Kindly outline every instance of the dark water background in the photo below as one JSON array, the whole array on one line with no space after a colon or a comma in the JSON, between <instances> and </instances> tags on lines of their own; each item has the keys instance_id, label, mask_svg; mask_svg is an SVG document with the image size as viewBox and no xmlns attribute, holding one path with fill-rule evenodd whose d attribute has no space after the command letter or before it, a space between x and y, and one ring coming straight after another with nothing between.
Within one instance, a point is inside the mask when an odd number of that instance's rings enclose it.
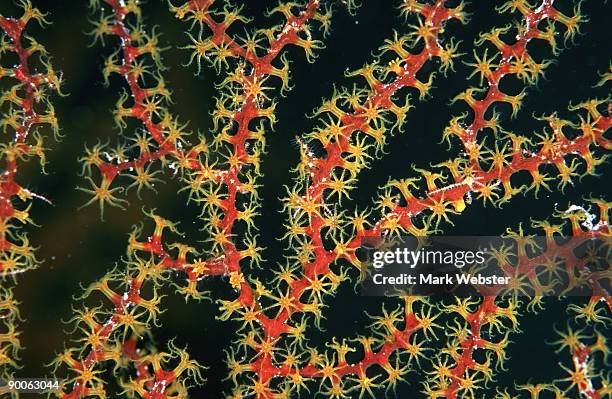
<instances>
[{"instance_id":1,"label":"dark water background","mask_svg":"<svg viewBox=\"0 0 612 399\"><path fill-rule=\"evenodd\" d=\"M23 346L20 376L38 377L50 371L45 366L66 344L68 327L60 321L72 318L71 306L79 306L71 298L110 269L125 253L127 236L133 225L143 221L142 207L156 207L159 214L178 222L192 244L203 238L196 228L197 208L186 205L186 196L175 194L181 183L170 179L157 187L158 193L146 193L141 201L132 192L128 209L109 208L103 223L95 206L77 210L89 197L74 188L84 184L78 161L86 146L109 137L114 144L118 135L111 113L123 82L115 76L108 89L102 85L100 66L110 47L88 46L92 39L83 33L92 29L88 20L99 16L87 14L86 1L35 1L35 5L49 13L50 27L30 31L52 54L55 68L64 72L66 97L57 99L57 113L64 138L59 144L48 141L48 175L40 176L36 164L25 168L21 181L30 189L53 201L53 206L37 201L31 210L34 221L42 227L28 229L40 259L45 260L38 269L21 276L15 296L22 302L21 314L28 320L21 324ZM283 235L280 197L284 196L281 186L291 184L290 168L298 162L298 152L292 140L295 135L310 131L317 122L304 116L320 104L320 98L330 96L334 84L349 87L356 81L343 77L345 69L354 69L373 59L371 54L395 30L406 32L405 24L394 7L397 2L373 1L365 3L353 18L343 10L336 10L326 46L314 64L307 64L300 50L290 49L293 89L285 98L279 99L276 130L267 136L269 150L263 161L262 214L258 222L267 268L282 260L283 244L274 239ZM610 61L609 7L598 1L584 2L583 11L590 19L570 49L561 53L537 87L531 87L518 118L509 121L507 109L501 107L503 127L526 135L543 128L530 116L557 111L564 117L567 104L595 96L607 96L605 88L592 89L598 73L607 69ZM360 178L354 202L365 206L389 177L411 176L410 164L425 167L450 157L445 144L439 144L441 133L451 117L463 109L449 105L450 99L466 87L467 66L456 64L457 73L438 74L430 98L408 114L405 133L394 136L387 144L391 154L377 161ZM175 336L179 345L189 344L191 355L210 368L206 373L207 383L194 397L218 398L227 388L223 351L233 338L234 325L215 321L216 304L187 302L169 290L163 304L162 327L152 330L161 349L165 341ZM190 127L207 133L212 127L209 112L214 105L214 83L221 81L212 68L204 68L201 77L193 77L194 67L185 67L189 54L177 47L186 43L182 25L171 17L166 2L150 0L143 7L148 25L159 24L162 45L171 47L164 53L164 61L170 68L165 74L175 102L171 109L190 123ZM606 196L609 192L609 166L605 166L602 179L590 176L564 192L545 193L535 200L532 194L516 197L501 210L474 203L444 231L449 234L496 235L521 222L549 217L557 203L564 208L569 202L580 203L586 195ZM521 318L523 334L513 336L506 369L490 388L490 397L496 386L512 388L514 382L547 382L560 377L559 358L544 341L554 339L553 325L564 326L567 320L566 304L552 299L544 312ZM367 333L365 311L376 314L382 301L354 296L351 287L344 287L330 305L332 315L322 325L328 330L310 344L322 344L330 336L348 337ZM513 17L496 15L490 1L475 1L466 8L473 15L468 26L450 25L447 33L463 40L461 50L470 54L477 33L514 21ZM243 13L254 18L253 26L266 27L273 23L262 15L269 3L249 2ZM419 392L421 378L413 372L398 393ZM233 297L226 284L212 281L209 288L221 298ZM10 1L2 3L1 8L11 8Z\"/></svg>"}]
</instances>

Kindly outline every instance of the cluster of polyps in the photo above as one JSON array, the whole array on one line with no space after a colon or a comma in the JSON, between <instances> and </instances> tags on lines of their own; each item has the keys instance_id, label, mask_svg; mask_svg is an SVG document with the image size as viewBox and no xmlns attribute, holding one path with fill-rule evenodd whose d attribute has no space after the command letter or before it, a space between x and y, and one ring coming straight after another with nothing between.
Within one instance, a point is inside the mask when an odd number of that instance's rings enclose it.
<instances>
[{"instance_id":1,"label":"cluster of polyps","mask_svg":"<svg viewBox=\"0 0 612 399\"><path fill-rule=\"evenodd\" d=\"M20 174L23 164L34 159L39 159L44 174L45 154L44 138L46 127L50 127L57 139L59 130L54 108L51 102L53 94L60 93L61 76L53 70L45 47L24 32L36 23L43 25L47 23L45 16L27 0L19 1L23 13L18 19L0 15L0 31L2 35L0 44L2 95L0 99L1 115L0 123L5 139L0 146L0 157L2 164L0 171L0 379L6 380L11 378L19 367L19 357L18 352L21 347L17 322L21 320L13 290L20 274L36 267L39 263L23 227L32 223L29 213L33 198L48 202L46 198L27 189ZM0 387L0 395L6 394L5 387ZM8 67L8 59L15 63Z\"/></svg>"},{"instance_id":2,"label":"cluster of polyps","mask_svg":"<svg viewBox=\"0 0 612 399\"><path fill-rule=\"evenodd\" d=\"M463 3L451 8L444 0L429 2L403 0L399 9L409 22L404 35L397 33L383 43L379 57L347 76L364 78L364 85L338 90L314 112L320 119L319 127L298 138L302 157L284 206L290 255L275 271L272 281L260 280L248 266L264 263L254 233L259 213L260 157L266 152L265 137L276 121L276 98L289 90L289 61L284 49L291 44L302 49L310 62L324 44L316 38L315 25L328 32L332 9L315 0L302 5L281 3L271 11L283 19L281 25L233 36L234 27L250 23L236 8L209 0L189 0L169 7L178 19L190 24L187 49L199 73L204 61L223 75L212 116L215 134L211 142L201 135L194 137L171 109L170 92L163 78L158 34L145 30L138 0L91 1L101 15L92 34L97 39L114 38L119 49L104 62L104 80L119 75L128 90L118 100L114 118L122 131L136 130L127 144L112 148L98 143L81 159L90 187L80 189L92 196L88 204L128 206L122 195L130 189L152 189L167 166L201 210L208 243L197 249L170 239L177 226L153 212L144 212L154 223L154 232L143 238L141 229L135 229L128 242L128 260L88 288L73 320L81 337L55 359L56 373L66 367L71 375L58 396L68 399L108 396L102 370L109 367L126 372L118 382L126 395L160 399L186 397L189 383L202 384L202 367L172 343L161 353L144 348L142 342L159 322L163 286L173 284L185 299L200 299L214 295L203 290L208 277L223 276L237 294L232 300L219 300L220 320L238 320L236 347L228 352L229 377L234 385L230 397L267 399L306 396L316 391L329 398L377 396L383 388L389 394L417 367L426 369L421 391L429 398L476 397L505 364L510 334L518 332L520 301L489 296L437 303L417 296L392 299L372 321L372 335L330 340L324 348L314 348L308 340L309 329L322 323L325 306L340 285L355 279L347 264L365 273L356 252L363 238L404 234L429 235L465 211L475 198L499 207L521 192L547 190L553 177L541 171L548 164L557 168L560 192L579 177L599 171L611 142L606 138L612 119L603 109L608 100L590 100L571 108L578 123L553 115L541 117L552 128L534 138L507 132L501 126L503 115L492 107L507 104L516 118L527 91L553 63L549 60L535 61L528 49L530 40L544 40L556 56L560 31L569 43L585 20L578 6L572 16L563 15L547 0L535 6L523 0L505 2L498 10L519 16L516 26L491 29L474 42L473 76L481 78L479 87L468 87L454 99L468 105L467 113L454 117L441 136L450 142L459 139L464 153L429 169L413 168L418 175L388 182L372 210L348 211L347 199L359 176L384 149L389 136L403 127L412 102L398 100L407 90L426 100L434 81L434 73L423 75L436 61L442 73L452 73L461 44L445 38L453 20L468 23ZM1 182L0 213L6 231L11 219L28 220L27 209L14 209L12 198L29 199L34 196L13 181L17 160L41 153L41 143L25 144L34 123L58 126L51 106L43 114L33 109L46 96L41 87L56 89L60 79L51 71L31 76L26 58L37 49L20 48L21 33L29 19L43 19L27 2L21 20L0 18L0 25L11 41L7 48L19 55L21 66L0 69L0 77L17 78L19 88L4 95L2 99L26 111L6 113L2 123L16 131L16 142L1 149L8 165ZM572 347L575 367L569 381L581 394L593 398L607 394L606 380L591 373L590 355L582 344ZM3 273L14 277L24 261L34 263L27 240L9 241L11 235L2 230ZM609 235L607 201L598 201L598 229L582 229L583 213L565 212L574 236ZM601 288L585 306L573 305L579 319L602 324L610 307L609 295ZM16 313L10 290L0 296L0 310L8 312L9 333L0 335L1 355L19 347L13 324ZM500 84L507 75L517 77L526 88L514 96L503 91ZM447 330L438 355L428 357L443 321ZM523 170L530 174L532 184L518 187L511 178ZM540 223L547 236L560 233L566 226ZM154 85L144 83L153 70ZM310 149L322 147L323 156ZM537 298L527 308L541 304ZM506 39L515 28L515 39Z\"/></svg>"},{"instance_id":3,"label":"cluster of polyps","mask_svg":"<svg viewBox=\"0 0 612 399\"><path fill-rule=\"evenodd\" d=\"M257 188L260 156L265 152L265 135L275 121L274 78L281 79L281 93L288 89L288 59L280 53L288 43L303 48L309 60L322 43L313 39L311 24L316 20L327 30L331 11L320 13L321 3L311 1L299 10L295 4L280 5L273 10L282 15L286 23L235 39L228 33L233 23L249 23L236 8L213 13L213 1L195 0L171 7L178 18L199 27L198 35L189 35L192 63L210 62L217 71L227 71L212 115L216 134L210 147L201 136L198 145L190 151L186 132L168 136L167 120L181 126L160 99L137 95L140 88L135 60L155 48L128 42L135 34L125 18L141 18L134 7L107 1L113 12L98 25L99 34L120 36L124 60L112 59L105 69L123 75L135 95L121 98L117 113L121 127L125 117L137 118L150 130L150 140L141 140L135 160L111 165L88 155L84 162L98 167L107 190L121 173L133 174L132 168L173 157L174 173L184 178L190 199L201 205L209 244L203 260L196 249L169 241L164 232L174 230L174 224L151 212L156 230L143 241L138 230L130 238L130 255L135 259L154 258L131 269L136 277L149 268L148 282L156 287L163 283L166 270L179 270L187 277L177 290L187 298L203 299L202 283L210 276L225 275L238 297L220 301L220 320L238 320L237 347L228 353L229 376L235 385L230 397L282 398L301 395L318 383L318 392L333 398L373 396L379 387L394 389L416 363L425 362L426 343L441 326L442 314L453 315L447 326L449 341L434 363L422 388L428 397L473 397L506 361L510 332L517 332L520 302L491 297L461 300L439 307L422 298L403 297L398 308L373 317L373 336L346 340L333 339L325 350L309 347L306 334L310 325L320 326L326 301L352 273L338 266L348 262L364 273L356 252L363 237L431 233L472 204L473 197L500 206L529 187L515 187L510 177L525 170L532 176L531 190L549 189L550 177L539 170L550 163L558 168L561 191L576 176L594 173L603 160L598 150L610 148L605 135L612 120L600 111L605 101L595 99L573 108L586 111L587 118L578 126L555 115L542 117L554 131L539 136L539 143L501 128L502 114L492 107L505 102L517 117L527 88L537 83L552 60L534 61L527 48L531 40L544 40L557 55L559 31L569 43L585 20L578 7L572 17L560 13L549 0L534 8L524 1L505 3L498 11L518 13L517 36L508 43L509 27L496 28L476 40L472 76L479 75L481 87L469 87L454 99L465 103L471 111L453 118L442 136L450 142L459 138L465 153L430 170L414 168L421 176L389 181L376 203L380 216L374 220L371 210L347 212L342 205L356 184L358 176L384 147L390 133L403 129L406 116L413 104L396 100L403 91L411 90L425 100L433 84L434 74L423 77L418 72L437 60L443 73L450 73L459 52L459 41L445 42L441 35L450 20L467 23L463 4L448 8L443 0L430 4L405 0L399 9L411 21L406 35L395 34L382 45L380 58L347 75L364 78L368 86L339 89L314 112L321 118L321 126L297 139L302 155L295 183L284 202L291 255L269 284L246 271L246 264L263 262L252 233L258 215ZM515 76L527 87L518 95L505 94L500 85L505 76ZM114 197L95 195L92 201L113 204ZM494 146L485 146L486 131L494 132ZM149 320L157 302L141 314ZM482 349L487 353L484 360L474 354ZM585 172L578 172L579 162L585 162ZM324 155L317 155L313 147L322 147ZM118 340L112 334L104 345ZM607 221L607 207L599 217ZM139 32L139 40L150 37Z\"/></svg>"}]
</instances>

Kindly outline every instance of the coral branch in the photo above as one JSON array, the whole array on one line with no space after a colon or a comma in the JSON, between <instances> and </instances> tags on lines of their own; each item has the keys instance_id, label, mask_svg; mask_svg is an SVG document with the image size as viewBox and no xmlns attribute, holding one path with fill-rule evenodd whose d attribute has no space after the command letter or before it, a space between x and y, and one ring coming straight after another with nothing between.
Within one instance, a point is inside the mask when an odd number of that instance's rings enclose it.
<instances>
[{"instance_id":1,"label":"coral branch","mask_svg":"<svg viewBox=\"0 0 612 399\"><path fill-rule=\"evenodd\" d=\"M13 18L0 15L0 29L3 33L0 45L0 55L3 61L13 56L18 61L11 67L0 67L0 78L4 84L0 104L2 108L1 128L12 140L0 145L0 156L4 164L0 172L0 324L2 328L0 335L0 378L10 378L18 367L18 352L21 347L16 323L21 320L13 293L13 289L20 274L36 267L39 263L24 228L27 224L33 224L29 212L34 199L48 200L26 188L21 181L20 170L28 161L38 158L44 174L45 150L43 142L44 126L50 127L57 139L59 135L58 123L51 100L54 94L60 94L61 76L54 71L45 47L24 32L36 23L43 26L47 24L45 16L28 1L21 1L20 5L23 11L21 18Z\"/></svg>"},{"instance_id":2,"label":"coral branch","mask_svg":"<svg viewBox=\"0 0 612 399\"><path fill-rule=\"evenodd\" d=\"M517 232L501 227L518 248L517 257L496 251L500 275L520 277L507 287L480 286L482 296L441 298L403 295L377 299L383 310L371 316L367 332L352 329L348 337L312 337L325 331L326 308L333 306L336 294L367 277L368 266L359 255L365 240L437 234L457 220L466 221L468 207L476 200L500 208L523 193L576 192L585 177L597 178L607 165L612 119L610 98L594 98L610 80L610 70L601 74L585 101L542 116L533 111L524 121L544 126L541 131L510 131L502 126L504 117L518 118L526 94L553 66L561 44L568 46L588 21L579 4L571 12L552 0L504 2L494 10L518 21L483 33L472 43L460 43L468 19L467 4L442 0L401 0L397 10L405 19L404 32L392 32L369 63L345 75L362 81L352 86L335 86L331 95L312 113L317 125L296 137L300 158L293 172L294 181L282 199L286 252L264 262L260 224L273 205L264 207L258 193L263 182L262 157L268 150L266 142L279 117L279 105L290 89L290 58L296 49L311 64L323 48L331 23L333 5L320 0L280 3L267 12L273 26L255 29L241 7L212 0L174 0L167 5L185 33L187 65L199 74L206 68L216 77L211 136L192 133L179 115L182 104L173 104L162 58L164 50L158 29L146 29L144 11L138 0L90 0L90 5L98 15L91 37L112 49L104 61L102 78L107 85L116 77L122 88L113 115L122 137L116 147L100 143L86 149L80 161L87 186L78 188L90 196L83 206L97 204L103 217L109 206L127 209L130 189L140 193L170 179L181 186L176 194L200 211L188 221L203 224L201 237L188 237L152 206L142 212L148 224L133 228L127 243L127 256L114 268L99 274L75 301L73 342L52 361L55 375L69 375L55 396L65 399L117 396L167 399L188 397L189 385L203 386L205 367L171 340L159 351L148 343L163 320L164 298L171 287L182 300L216 300L216 321L232 328L233 343L226 351L228 398L282 399L317 396L338 399L393 396L401 382L413 382L424 398L486 398L509 361L511 339L520 332L522 312L545 312L546 297L564 277L570 289L589 285L589 298L571 300L567 307L572 323L597 328L592 336L569 328L555 344L571 352L572 367L561 366L568 376L555 382L516 384L514 389L534 397L576 395L591 399L610 397L608 375L596 371L608 350L604 337L612 312L609 269L600 270L575 253L584 239L604 240L604 262L609 262L609 199L588 199L583 207L574 202L545 221L532 222L529 228L544 233L546 244L537 255L529 250L536 245L520 224ZM15 140L0 147L6 165L0 178L0 350L1 379L14 376L20 344L16 324L20 317L12 289L19 274L38 265L22 225L30 224L29 208L34 198L45 199L20 184L20 165L33 157L45 161L39 125L59 129L49 95L60 90L61 76L53 72L43 47L22 33L32 19L44 23L44 16L23 0L24 15L19 19L0 17L0 55L10 52L17 63L12 67L0 66L0 80L12 80L12 88L2 93L2 126ZM364 174L387 150L390 137L405 129L415 102L431 98L436 75L453 73L466 48L472 55L461 91L454 99L441 99L468 110L454 115L438 136L449 143L448 160L432 166L414 165L407 177L388 180L370 209L352 210L350 200ZM225 292L207 291L209 281L218 279L227 284ZM514 398L505 387L495 388L499 399ZM354 1L342 1L353 13ZM106 379L114 373L117 384Z\"/></svg>"}]
</instances>

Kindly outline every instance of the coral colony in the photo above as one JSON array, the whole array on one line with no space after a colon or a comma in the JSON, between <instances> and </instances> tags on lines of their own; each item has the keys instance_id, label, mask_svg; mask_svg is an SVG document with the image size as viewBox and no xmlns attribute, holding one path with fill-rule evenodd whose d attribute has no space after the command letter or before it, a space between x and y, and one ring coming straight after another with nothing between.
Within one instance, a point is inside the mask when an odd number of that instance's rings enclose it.
<instances>
[{"instance_id":1,"label":"coral colony","mask_svg":"<svg viewBox=\"0 0 612 399\"><path fill-rule=\"evenodd\" d=\"M101 82L119 78L124 82L113 115L126 145L99 144L88 147L81 159L84 177L79 188L87 205L99 206L103 218L109 207L127 208L126 190L148 190L157 182L170 177L183 184L176 203L197 205L204 228L198 249L176 240L177 222L166 219L151 203L143 212L144 227L134 228L127 243L127 257L76 295L71 334L49 366L49 375L62 381L49 395L60 398L185 398L209 381L207 359L197 359L174 341L159 343L157 350L141 342L154 334L164 308L162 289L170 287L187 300L209 299L217 304L217 319L199 321L237 326L232 347L217 348L226 354L226 398L392 398L408 384L421 398L610 398L612 393L606 335L611 330L610 268L594 269L575 255L574 241L558 240L558 236L603 240L604 259L609 259L610 203L604 198L584 198L582 203L554 209L547 221L520 220L499 230L515 242L519 256L501 249L495 254L506 276L525 276L511 288L516 292L532 287L533 295L499 295L485 290L481 296L440 298L405 294L385 299L383 307L370 316L369 334L331 338L328 342L315 342L308 336L329 317L329 302L345 284L354 296L370 270L358 252L363 239L438 235L454 222L467 220L464 211L477 201L500 209L522 195L533 198L547 191L562 198L566 188L580 185L583 176L604 174L611 125L610 68L583 78L604 96L577 99L559 112L544 114L522 108L525 99L550 69L560 51L569 51L589 22L579 2L544 0L491 1L490 8L512 16L512 25L483 28L473 44L452 37L471 23L486 23L470 16L470 4L451 1L403 0L396 9L404 22L404 31L392 32L362 68L347 72L348 84L339 82L314 113L312 129L296 138L300 161L293 169L294 183L278 195L283 204L286 252L280 263L263 260L257 225L261 222L261 160L267 153L266 140L277 121L277 106L297 82L289 80L292 64L316 61L333 24L332 13L359 13L358 3L317 1L279 3L268 12L283 23L266 28L255 27L239 6L215 0L172 0L166 5L186 34L184 46L191 74L210 67L220 77L212 115L213 131L194 135L171 103L171 89L165 80L159 31L148 25L139 0L89 0L94 26L90 33L97 45L112 49L102 66ZM25 233L33 200L45 194L30 192L21 177L23 165L36 158L45 166L45 142L49 130L60 136L54 105L67 77L54 70L42 37L34 38L28 32L34 24L45 26L54 16L41 13L27 0L15 0L22 8L22 16L0 16L0 55L15 60L0 66L2 85L2 177L0 181L0 370L5 381L20 377L20 332L29 326L20 316L14 290L22 275L45 267ZM361 173L389 151L388 138L401 131L406 141L416 134L405 122L408 113L418 113L438 77L455 73L457 62L469 66L472 71L451 101L465 103L467 112L448 116L447 128L437 133L441 150L462 149L442 163L397 170L368 209L356 209L347 203ZM550 343L558 352L557 379L499 384L498 375L509 372L507 363L524 314L546 312L547 296L554 289L534 270L541 264L550 274L562 269L570 287L591 286L590 296L574 298ZM537 119L543 130L512 132L502 125L513 118ZM231 299L218 297L206 284L215 279L229 285L235 294ZM533 257L530 230L547 238L543 253ZM516 95L504 89L504 79L520 81L521 89ZM3 384L0 394L17 397L21 394ZM530 50L536 41L543 48L536 57ZM80 140L64 130L62 140ZM270 277L257 274L268 269ZM528 177L518 184L517 175Z\"/></svg>"}]
</instances>

